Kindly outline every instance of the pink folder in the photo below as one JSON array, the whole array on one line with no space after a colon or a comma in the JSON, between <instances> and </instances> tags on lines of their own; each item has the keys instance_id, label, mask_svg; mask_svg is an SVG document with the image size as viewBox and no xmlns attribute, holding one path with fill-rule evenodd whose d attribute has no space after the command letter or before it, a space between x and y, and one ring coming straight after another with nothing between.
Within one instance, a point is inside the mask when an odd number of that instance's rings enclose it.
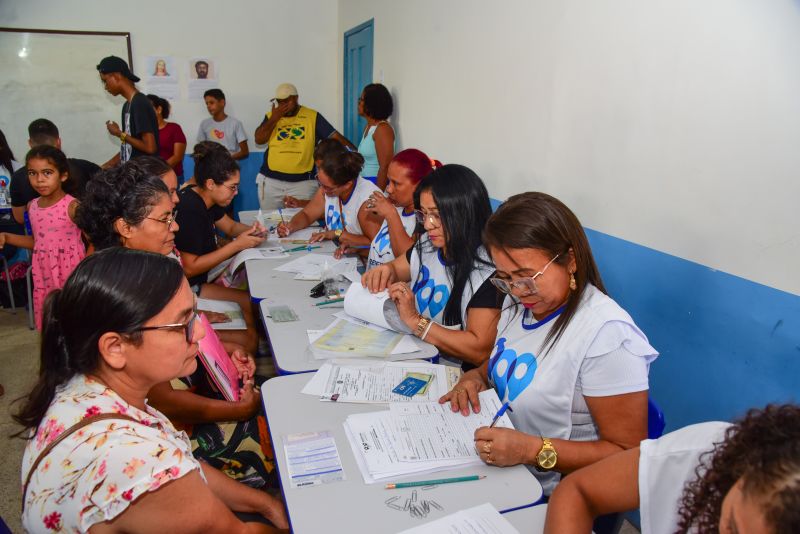
<instances>
[{"instance_id":1,"label":"pink folder","mask_svg":"<svg viewBox=\"0 0 800 534\"><path fill-rule=\"evenodd\" d=\"M199 359L205 367L214 384L228 401L238 401L240 388L238 372L233 362L206 317L202 312L199 316L205 330L205 335L199 342Z\"/></svg>"}]
</instances>

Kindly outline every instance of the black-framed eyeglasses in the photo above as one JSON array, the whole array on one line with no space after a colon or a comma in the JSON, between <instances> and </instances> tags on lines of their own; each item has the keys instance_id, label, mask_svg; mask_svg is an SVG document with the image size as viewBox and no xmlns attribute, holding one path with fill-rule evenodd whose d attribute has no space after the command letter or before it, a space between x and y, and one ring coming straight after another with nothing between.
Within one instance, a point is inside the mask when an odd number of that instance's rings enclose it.
<instances>
[{"instance_id":1,"label":"black-framed eyeglasses","mask_svg":"<svg viewBox=\"0 0 800 534\"><path fill-rule=\"evenodd\" d=\"M437 212L425 212L421 210L415 210L415 214L417 223L424 225L426 221L431 223L430 224L435 227L441 227L441 215Z\"/></svg>"},{"instance_id":2,"label":"black-framed eyeglasses","mask_svg":"<svg viewBox=\"0 0 800 534\"><path fill-rule=\"evenodd\" d=\"M521 291L522 295L532 295L538 293L538 288L536 284L536 279L544 274L547 269L561 254L558 254L547 263L543 269L532 276L528 277L524 277L517 280L510 281L499 278L490 278L491 283L498 289L504 293L511 294L514 289Z\"/></svg>"},{"instance_id":3,"label":"black-framed eyeglasses","mask_svg":"<svg viewBox=\"0 0 800 534\"><path fill-rule=\"evenodd\" d=\"M163 219L161 219L150 217L144 217L147 219L159 222L165 224L169 227L176 221L178 210L174 210L170 215Z\"/></svg>"},{"instance_id":4,"label":"black-framed eyeglasses","mask_svg":"<svg viewBox=\"0 0 800 534\"><path fill-rule=\"evenodd\" d=\"M154 326L146 326L135 329L131 333L136 332L154 330L173 330L184 329L186 342L190 344L193 342L194 330L198 316L196 304L192 311L192 315L186 323L178 323Z\"/></svg>"}]
</instances>

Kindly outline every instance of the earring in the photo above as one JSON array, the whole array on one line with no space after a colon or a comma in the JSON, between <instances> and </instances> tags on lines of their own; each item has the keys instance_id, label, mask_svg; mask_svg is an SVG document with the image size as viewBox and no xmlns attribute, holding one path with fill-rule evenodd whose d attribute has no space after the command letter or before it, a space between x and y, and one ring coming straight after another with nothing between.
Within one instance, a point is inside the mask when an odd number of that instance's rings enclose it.
<instances>
[{"instance_id":1,"label":"earring","mask_svg":"<svg viewBox=\"0 0 800 534\"><path fill-rule=\"evenodd\" d=\"M577 284L574 275L574 273L570 273L570 275L569 286L570 290L575 291L577 288Z\"/></svg>"}]
</instances>

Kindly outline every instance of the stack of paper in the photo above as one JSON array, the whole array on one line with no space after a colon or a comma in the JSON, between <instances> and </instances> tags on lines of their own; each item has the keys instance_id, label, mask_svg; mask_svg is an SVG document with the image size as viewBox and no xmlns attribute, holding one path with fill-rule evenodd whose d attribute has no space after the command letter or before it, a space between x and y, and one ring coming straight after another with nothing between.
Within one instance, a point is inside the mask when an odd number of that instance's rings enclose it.
<instances>
[{"instance_id":1,"label":"stack of paper","mask_svg":"<svg viewBox=\"0 0 800 534\"><path fill-rule=\"evenodd\" d=\"M344 427L365 482L369 484L385 479L432 472L468 465L480 464L481 460L474 448L474 431L479 427L488 426L502 405L493 388L480 393L481 413L464 416L459 412L453 414L449 404L429 403L392 403L389 410L352 415L345 420ZM504 414L495 426L513 428L512 422Z\"/></svg>"},{"instance_id":2,"label":"stack of paper","mask_svg":"<svg viewBox=\"0 0 800 534\"><path fill-rule=\"evenodd\" d=\"M342 274L351 271L356 270L357 258L345 258L338 260L329 255L325 255L313 253L307 253L289 262L276 267L275 270L285 272L291 272L296 273L295 279L314 280L320 280L323 272L327 270L333 274Z\"/></svg>"},{"instance_id":3,"label":"stack of paper","mask_svg":"<svg viewBox=\"0 0 800 534\"><path fill-rule=\"evenodd\" d=\"M448 379L447 366L420 362L390 362L382 363L351 361L345 362L325 362L303 389L303 393L318 396L320 400L341 402L362 403L415 402L435 402L451 388ZM402 381L408 373L418 373L432 375L433 379L425 392L410 397L391 392Z\"/></svg>"}]
</instances>

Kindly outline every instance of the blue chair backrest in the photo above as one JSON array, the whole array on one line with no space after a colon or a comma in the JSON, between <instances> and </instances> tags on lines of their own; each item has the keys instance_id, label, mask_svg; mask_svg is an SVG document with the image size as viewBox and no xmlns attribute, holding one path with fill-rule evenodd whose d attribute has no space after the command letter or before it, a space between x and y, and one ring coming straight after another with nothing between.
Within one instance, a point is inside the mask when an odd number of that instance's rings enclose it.
<instances>
[{"instance_id":1,"label":"blue chair backrest","mask_svg":"<svg viewBox=\"0 0 800 534\"><path fill-rule=\"evenodd\" d=\"M661 410L651 398L648 398L648 439L656 439L662 436L666 424L664 415Z\"/></svg>"}]
</instances>

